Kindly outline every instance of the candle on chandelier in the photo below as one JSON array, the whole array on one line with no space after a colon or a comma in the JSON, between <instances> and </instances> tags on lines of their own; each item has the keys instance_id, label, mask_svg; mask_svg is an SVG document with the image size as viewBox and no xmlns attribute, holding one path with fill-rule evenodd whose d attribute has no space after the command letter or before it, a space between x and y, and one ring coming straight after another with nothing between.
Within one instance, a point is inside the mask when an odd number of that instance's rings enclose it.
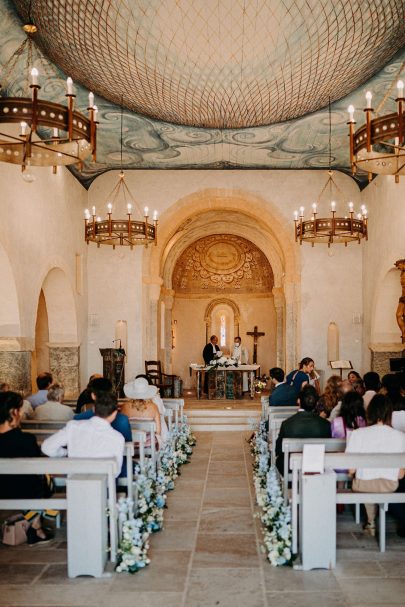
<instances>
[{"instance_id":1,"label":"candle on chandelier","mask_svg":"<svg viewBox=\"0 0 405 607\"><path fill-rule=\"evenodd\" d=\"M21 135L24 136L26 135L26 131L27 127L28 126L26 122L22 122L20 123L21 129Z\"/></svg>"},{"instance_id":2,"label":"candle on chandelier","mask_svg":"<svg viewBox=\"0 0 405 607\"><path fill-rule=\"evenodd\" d=\"M296 209L294 212L294 220L297 221L298 221L298 212Z\"/></svg>"},{"instance_id":3,"label":"candle on chandelier","mask_svg":"<svg viewBox=\"0 0 405 607\"><path fill-rule=\"evenodd\" d=\"M303 217L304 215L304 208L302 205L300 208L300 217Z\"/></svg>"},{"instance_id":4,"label":"candle on chandelier","mask_svg":"<svg viewBox=\"0 0 405 607\"><path fill-rule=\"evenodd\" d=\"M66 82L67 90L67 95L73 95L73 81L71 77L68 77Z\"/></svg>"},{"instance_id":5,"label":"candle on chandelier","mask_svg":"<svg viewBox=\"0 0 405 607\"><path fill-rule=\"evenodd\" d=\"M372 94L371 91L367 91L365 97L366 95L366 100L367 106L366 104L367 109L371 109Z\"/></svg>"},{"instance_id":6,"label":"candle on chandelier","mask_svg":"<svg viewBox=\"0 0 405 607\"><path fill-rule=\"evenodd\" d=\"M398 80L397 82L398 98L402 99L404 95L403 96L404 90L404 83L402 80Z\"/></svg>"},{"instance_id":7,"label":"candle on chandelier","mask_svg":"<svg viewBox=\"0 0 405 607\"><path fill-rule=\"evenodd\" d=\"M102 221L100 216L97 216L97 222L101 222Z\"/></svg>"},{"instance_id":8,"label":"candle on chandelier","mask_svg":"<svg viewBox=\"0 0 405 607\"><path fill-rule=\"evenodd\" d=\"M112 203L108 203L107 205L108 213L111 214L112 212Z\"/></svg>"},{"instance_id":9,"label":"candle on chandelier","mask_svg":"<svg viewBox=\"0 0 405 607\"><path fill-rule=\"evenodd\" d=\"M94 205L92 208L92 215L95 216L96 214L96 208Z\"/></svg>"},{"instance_id":10,"label":"candle on chandelier","mask_svg":"<svg viewBox=\"0 0 405 607\"><path fill-rule=\"evenodd\" d=\"M353 213L353 206L354 208L353 202L349 202L348 204L350 213Z\"/></svg>"},{"instance_id":11,"label":"candle on chandelier","mask_svg":"<svg viewBox=\"0 0 405 607\"><path fill-rule=\"evenodd\" d=\"M153 215L153 221L157 221L158 219L158 211L156 210L154 210Z\"/></svg>"},{"instance_id":12,"label":"candle on chandelier","mask_svg":"<svg viewBox=\"0 0 405 607\"><path fill-rule=\"evenodd\" d=\"M97 105L94 105L93 108L93 116L95 123L97 120L98 109Z\"/></svg>"},{"instance_id":13,"label":"candle on chandelier","mask_svg":"<svg viewBox=\"0 0 405 607\"><path fill-rule=\"evenodd\" d=\"M131 214L132 210L132 206L129 202L127 205L127 210L128 214Z\"/></svg>"},{"instance_id":14,"label":"candle on chandelier","mask_svg":"<svg viewBox=\"0 0 405 607\"><path fill-rule=\"evenodd\" d=\"M336 208L336 203L335 201L331 201L331 211L334 212L335 212Z\"/></svg>"},{"instance_id":15,"label":"candle on chandelier","mask_svg":"<svg viewBox=\"0 0 405 607\"><path fill-rule=\"evenodd\" d=\"M89 108L93 108L94 104L94 94L91 92L90 92L88 97L89 103Z\"/></svg>"},{"instance_id":16,"label":"candle on chandelier","mask_svg":"<svg viewBox=\"0 0 405 607\"><path fill-rule=\"evenodd\" d=\"M348 110L347 110L349 114L349 122L354 122L354 112L355 110L353 105L349 105Z\"/></svg>"},{"instance_id":17,"label":"candle on chandelier","mask_svg":"<svg viewBox=\"0 0 405 607\"><path fill-rule=\"evenodd\" d=\"M88 220L90 219L90 214L89 209L85 209L84 214L85 219Z\"/></svg>"},{"instance_id":18,"label":"candle on chandelier","mask_svg":"<svg viewBox=\"0 0 405 607\"><path fill-rule=\"evenodd\" d=\"M35 67L31 69L31 83L30 81L31 86L38 86L38 77L39 73L37 69Z\"/></svg>"},{"instance_id":19,"label":"candle on chandelier","mask_svg":"<svg viewBox=\"0 0 405 607\"><path fill-rule=\"evenodd\" d=\"M312 206L313 213L316 214L317 212L317 204L315 203L313 203Z\"/></svg>"},{"instance_id":20,"label":"candle on chandelier","mask_svg":"<svg viewBox=\"0 0 405 607\"><path fill-rule=\"evenodd\" d=\"M147 206L145 206L144 209L144 216L147 217L148 217L149 210Z\"/></svg>"}]
</instances>

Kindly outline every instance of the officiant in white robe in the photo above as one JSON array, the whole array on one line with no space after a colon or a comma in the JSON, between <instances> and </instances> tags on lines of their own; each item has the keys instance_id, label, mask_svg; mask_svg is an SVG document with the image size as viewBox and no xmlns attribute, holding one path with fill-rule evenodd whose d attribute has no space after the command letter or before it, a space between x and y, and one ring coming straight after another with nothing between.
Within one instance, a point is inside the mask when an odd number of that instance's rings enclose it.
<instances>
[{"instance_id":1,"label":"officiant in white robe","mask_svg":"<svg viewBox=\"0 0 405 607\"><path fill-rule=\"evenodd\" d=\"M248 364L248 360L249 356L247 348L241 345L241 337L238 336L234 338L234 345L232 353L232 358L237 361L241 365ZM248 383L248 372L243 372L243 392L247 392L249 390Z\"/></svg>"}]
</instances>

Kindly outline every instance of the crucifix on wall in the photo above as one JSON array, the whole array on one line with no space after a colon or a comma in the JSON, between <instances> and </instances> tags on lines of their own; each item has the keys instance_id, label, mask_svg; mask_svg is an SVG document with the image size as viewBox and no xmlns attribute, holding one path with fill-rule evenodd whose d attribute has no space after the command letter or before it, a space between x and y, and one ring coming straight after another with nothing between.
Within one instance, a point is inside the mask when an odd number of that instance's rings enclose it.
<instances>
[{"instance_id":1,"label":"crucifix on wall","mask_svg":"<svg viewBox=\"0 0 405 607\"><path fill-rule=\"evenodd\" d=\"M253 342L254 346L253 353L253 364L257 364L257 350L258 338L265 335L265 333L263 332L259 332L257 326L254 326L254 331L248 332L246 334L253 337Z\"/></svg>"}]
</instances>

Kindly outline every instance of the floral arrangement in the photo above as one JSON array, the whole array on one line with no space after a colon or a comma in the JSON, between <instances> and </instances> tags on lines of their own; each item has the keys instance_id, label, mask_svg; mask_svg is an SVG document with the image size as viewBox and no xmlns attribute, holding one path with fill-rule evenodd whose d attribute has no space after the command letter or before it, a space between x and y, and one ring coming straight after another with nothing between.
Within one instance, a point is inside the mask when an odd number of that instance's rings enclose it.
<instances>
[{"instance_id":1,"label":"floral arrangement","mask_svg":"<svg viewBox=\"0 0 405 607\"><path fill-rule=\"evenodd\" d=\"M163 526L163 514L168 490L174 489L174 481L180 473L178 468L188 461L193 451L196 440L184 415L179 426L175 428L159 452L159 465L157 473L154 466L148 462L142 471L139 466L135 466L135 490L137 497L136 508L133 501L127 498L120 498L117 504L120 542L119 546L117 572L135 573L150 563L148 556L150 534L161 530Z\"/></svg>"},{"instance_id":2,"label":"floral arrangement","mask_svg":"<svg viewBox=\"0 0 405 607\"><path fill-rule=\"evenodd\" d=\"M224 356L221 356L221 357L211 360L209 364L206 368L207 371L221 367L223 368L232 367L238 367L239 365L239 360Z\"/></svg>"},{"instance_id":3,"label":"floral arrangement","mask_svg":"<svg viewBox=\"0 0 405 607\"><path fill-rule=\"evenodd\" d=\"M253 458L254 483L257 503L262 510L260 517L264 527L263 536L268 560L273 566L292 565L293 557L291 550L291 506L285 506L283 498L279 473L274 465L269 467L270 456L268 445L267 433L264 422L260 422L259 431L256 431L251 440L251 451Z\"/></svg>"},{"instance_id":4,"label":"floral arrangement","mask_svg":"<svg viewBox=\"0 0 405 607\"><path fill-rule=\"evenodd\" d=\"M267 386L267 382L269 378L265 375L263 375L259 378L255 379L253 383L255 392L260 393L264 391L264 390Z\"/></svg>"}]
</instances>

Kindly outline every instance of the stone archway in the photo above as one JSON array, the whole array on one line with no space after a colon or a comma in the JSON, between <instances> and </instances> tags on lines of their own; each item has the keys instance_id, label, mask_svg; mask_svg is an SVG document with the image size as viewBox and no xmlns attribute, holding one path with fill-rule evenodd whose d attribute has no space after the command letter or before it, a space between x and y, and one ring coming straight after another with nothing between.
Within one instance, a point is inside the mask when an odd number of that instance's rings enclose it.
<instances>
[{"instance_id":1,"label":"stone archway","mask_svg":"<svg viewBox=\"0 0 405 607\"><path fill-rule=\"evenodd\" d=\"M41 352L35 352L33 363L34 372L46 370L37 368L37 356L41 354L41 360L49 359L49 369L56 380L65 386L65 398L72 398L78 395L80 387L80 363L76 308L73 290L65 273L61 268L54 267L47 274L42 284L38 300L37 320L42 326L42 336L47 332L49 337L49 342L45 344L43 338L40 344ZM44 305L46 309L46 320L44 313ZM47 346L48 352L43 352Z\"/></svg>"}]
</instances>

